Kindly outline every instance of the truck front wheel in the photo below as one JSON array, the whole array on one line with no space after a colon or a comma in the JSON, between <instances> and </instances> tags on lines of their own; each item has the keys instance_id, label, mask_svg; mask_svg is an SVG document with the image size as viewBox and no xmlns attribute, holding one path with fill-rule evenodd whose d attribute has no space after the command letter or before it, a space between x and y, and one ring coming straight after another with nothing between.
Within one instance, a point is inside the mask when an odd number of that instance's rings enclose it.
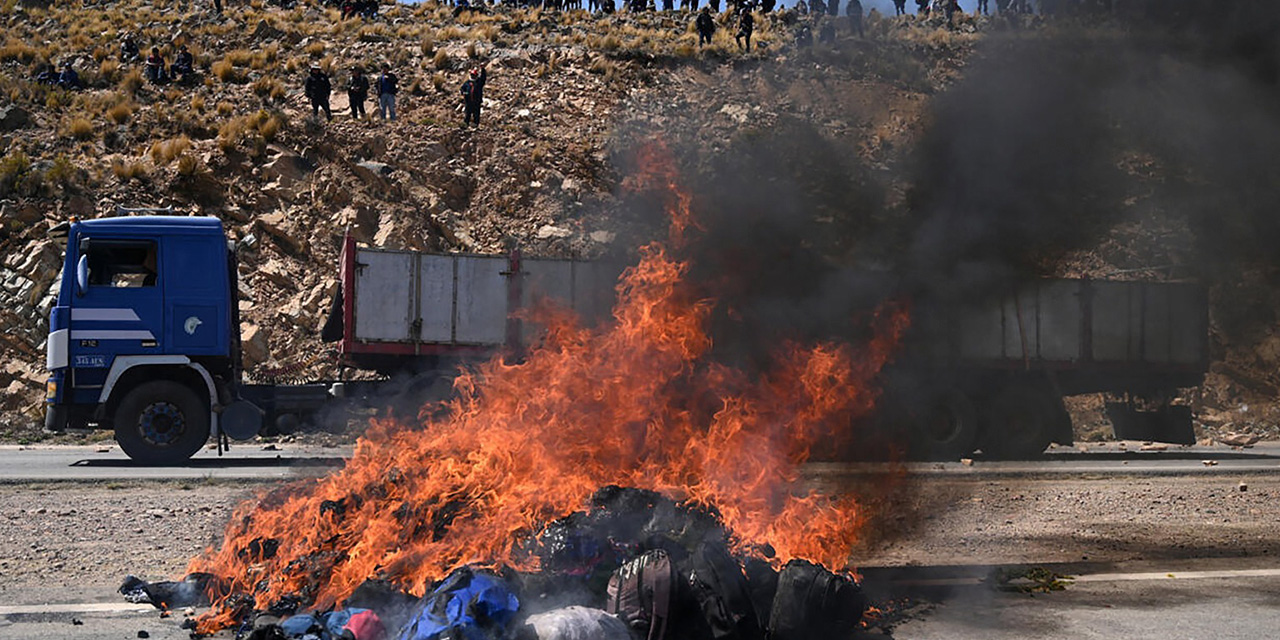
<instances>
[{"instance_id":1,"label":"truck front wheel","mask_svg":"<svg viewBox=\"0 0 1280 640\"><path fill-rule=\"evenodd\" d=\"M195 393L182 384L165 379L145 383L130 391L118 405L114 418L115 437L123 450L132 459L143 464L164 465L178 464L184 462L197 452L210 436L209 412Z\"/></svg>"}]
</instances>

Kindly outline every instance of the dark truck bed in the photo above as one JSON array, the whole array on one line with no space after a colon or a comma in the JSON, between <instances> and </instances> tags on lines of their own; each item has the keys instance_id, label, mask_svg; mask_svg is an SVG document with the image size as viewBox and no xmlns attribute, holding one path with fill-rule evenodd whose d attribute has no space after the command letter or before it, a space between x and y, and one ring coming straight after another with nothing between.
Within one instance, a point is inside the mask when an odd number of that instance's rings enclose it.
<instances>
[{"instance_id":1,"label":"dark truck bed","mask_svg":"<svg viewBox=\"0 0 1280 640\"><path fill-rule=\"evenodd\" d=\"M1179 389L1201 385L1209 363L1207 292L1201 284L1189 283L1047 279L1031 282L1006 295L977 302L919 305L912 314L913 325L902 354L890 375L889 416L912 430L913 452L922 457L955 457L978 449L998 457L1022 457L1040 452L1050 442L1070 443L1072 430L1061 397L1103 391L1127 399L1107 407L1118 437L1181 443L1193 442L1189 408L1168 405Z\"/></svg>"}]
</instances>

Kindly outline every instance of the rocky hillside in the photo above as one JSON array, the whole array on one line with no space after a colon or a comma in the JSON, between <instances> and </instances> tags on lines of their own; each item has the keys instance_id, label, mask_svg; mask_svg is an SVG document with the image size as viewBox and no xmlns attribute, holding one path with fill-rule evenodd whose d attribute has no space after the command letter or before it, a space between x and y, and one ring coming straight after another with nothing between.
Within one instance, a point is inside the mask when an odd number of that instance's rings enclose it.
<instances>
[{"instance_id":1,"label":"rocky hillside","mask_svg":"<svg viewBox=\"0 0 1280 640\"><path fill-rule=\"evenodd\" d=\"M885 231L884 220L911 220L919 163L911 160L924 133L935 121L932 104L963 76L983 38L1017 28L1028 38L1047 28L1036 17L1007 19L963 16L949 29L942 19L868 17L864 37L854 34L846 18L824 20L784 12L759 17L751 53L737 49L731 15L722 14L712 45L699 47L690 14L550 12L506 8L456 15L449 6L383 4L378 18L342 20L337 10L305 1L286 8L256 0L230 4L222 15L203 2L46 3L39 0L12 0L0 7L6 34L0 53L0 202L3 210L0 312L7 330L0 339L0 409L10 436L34 438L42 411L44 321L55 291L60 251L45 234L62 220L113 215L118 207L168 208L178 214L221 217L240 248L243 332L248 373L259 380L333 376L333 358L317 338L337 277L337 255L344 232L374 246L488 253L514 245L531 255L590 257L630 251L663 228L659 220L620 198L635 142L658 134L673 144L683 173L713 201L727 174L773 185L783 208L803 203L810 235L803 240L833 262L879 261L912 243L903 231ZM1188 230L1138 222L1073 251L1048 272L1104 274L1134 262L1149 264ZM354 65L373 75L384 63L399 75L398 119L352 118L343 88ZM170 63L181 45L195 54L197 72L191 80L156 86L144 79L140 61L120 61L119 41L131 33L145 54L154 45ZM470 68L485 63L489 74L482 126L464 129L458 89ZM333 120L312 116L301 87L310 66L318 65L333 78ZM1275 397L1270 378L1242 390L1229 374L1206 393L1226 412L1248 397ZM86 88L71 92L35 82L42 66L67 62L78 70Z\"/></svg>"},{"instance_id":2,"label":"rocky hillside","mask_svg":"<svg viewBox=\"0 0 1280 640\"><path fill-rule=\"evenodd\" d=\"M446 5L384 5L378 18L341 20L337 10L302 2L286 10L254 0L218 15L202 4L124 2L65 6L23 1L3 8L6 39L0 51L0 193L3 209L3 314L7 330L0 344L0 403L14 428L23 430L41 415L43 340L59 267L59 250L45 235L50 227L69 218L114 215L117 207L169 208L178 214L219 216L241 248L242 312L248 371L260 378L333 374L331 361L315 336L336 284L336 256L345 231L376 246L485 253L516 244L529 254L586 256L629 250L661 227L617 206L629 142L659 133L704 156L682 158L693 164L722 153L745 135L775 127L780 120L811 123L837 146L889 170L909 146L929 95L951 80L976 36L976 23L967 20L961 32L871 17L868 38L855 38L844 21L829 20L829 34L811 18L777 13L758 22L752 53L742 53L733 42L730 15L721 15L713 44L699 49L689 14L616 14L611 16L504 9L456 16ZM400 77L399 119L352 118L343 88L354 65L373 73L385 63ZM119 41L131 33L144 52L156 45L169 62L183 44L195 54L197 73L192 81L158 85L143 80L141 62L119 60ZM489 73L482 127L462 129L458 88L471 67L484 63ZM309 66L318 64L333 77L333 120L312 117L301 87ZM86 88L71 92L35 82L39 69L67 62L78 70ZM800 29L835 40L810 48L795 45Z\"/></svg>"}]
</instances>

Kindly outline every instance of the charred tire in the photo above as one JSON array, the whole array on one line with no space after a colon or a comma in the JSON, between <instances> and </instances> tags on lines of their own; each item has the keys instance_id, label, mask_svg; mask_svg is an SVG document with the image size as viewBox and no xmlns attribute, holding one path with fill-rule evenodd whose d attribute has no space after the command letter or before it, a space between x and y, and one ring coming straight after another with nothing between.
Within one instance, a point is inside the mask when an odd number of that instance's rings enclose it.
<instances>
[{"instance_id":1,"label":"charred tire","mask_svg":"<svg viewBox=\"0 0 1280 640\"><path fill-rule=\"evenodd\" d=\"M985 407L982 435L980 439L982 450L987 456L998 459L1020 459L1038 457L1054 439L1060 430L1063 411L1060 400L1045 388L1032 385L1012 385L1001 390Z\"/></svg>"},{"instance_id":2,"label":"charred tire","mask_svg":"<svg viewBox=\"0 0 1280 640\"><path fill-rule=\"evenodd\" d=\"M953 390L936 397L929 406L911 416L911 453L913 458L927 460L953 460L972 453L976 446L978 434L976 414L973 404L965 393Z\"/></svg>"},{"instance_id":3,"label":"charred tire","mask_svg":"<svg viewBox=\"0 0 1280 640\"><path fill-rule=\"evenodd\" d=\"M114 418L115 437L123 450L132 459L143 464L158 465L180 464L196 453L208 439L210 433L209 412L206 406L192 390L182 384L167 380L158 380L145 383L130 391L118 405Z\"/></svg>"}]
</instances>

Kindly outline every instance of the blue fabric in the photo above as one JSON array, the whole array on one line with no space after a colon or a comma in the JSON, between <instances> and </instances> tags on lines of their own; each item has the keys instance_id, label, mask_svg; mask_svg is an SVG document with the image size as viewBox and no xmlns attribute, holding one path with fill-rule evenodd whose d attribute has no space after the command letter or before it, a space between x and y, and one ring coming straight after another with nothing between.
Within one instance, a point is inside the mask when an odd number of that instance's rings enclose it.
<instances>
[{"instance_id":1,"label":"blue fabric","mask_svg":"<svg viewBox=\"0 0 1280 640\"><path fill-rule=\"evenodd\" d=\"M347 608L333 611L322 616L324 628L330 638L339 638L350 618L356 614L368 610L361 608Z\"/></svg>"},{"instance_id":2,"label":"blue fabric","mask_svg":"<svg viewBox=\"0 0 1280 640\"><path fill-rule=\"evenodd\" d=\"M318 622L316 616L309 614L298 614L290 617L280 622L279 625L282 631L291 638L300 638L307 633L314 627L318 626Z\"/></svg>"},{"instance_id":3,"label":"blue fabric","mask_svg":"<svg viewBox=\"0 0 1280 640\"><path fill-rule=\"evenodd\" d=\"M463 569L453 574L424 600L423 607L400 635L400 640L436 640L446 632L451 632L450 637L468 640L492 640L502 635L502 631L519 610L519 600L506 583L498 577Z\"/></svg>"}]
</instances>

